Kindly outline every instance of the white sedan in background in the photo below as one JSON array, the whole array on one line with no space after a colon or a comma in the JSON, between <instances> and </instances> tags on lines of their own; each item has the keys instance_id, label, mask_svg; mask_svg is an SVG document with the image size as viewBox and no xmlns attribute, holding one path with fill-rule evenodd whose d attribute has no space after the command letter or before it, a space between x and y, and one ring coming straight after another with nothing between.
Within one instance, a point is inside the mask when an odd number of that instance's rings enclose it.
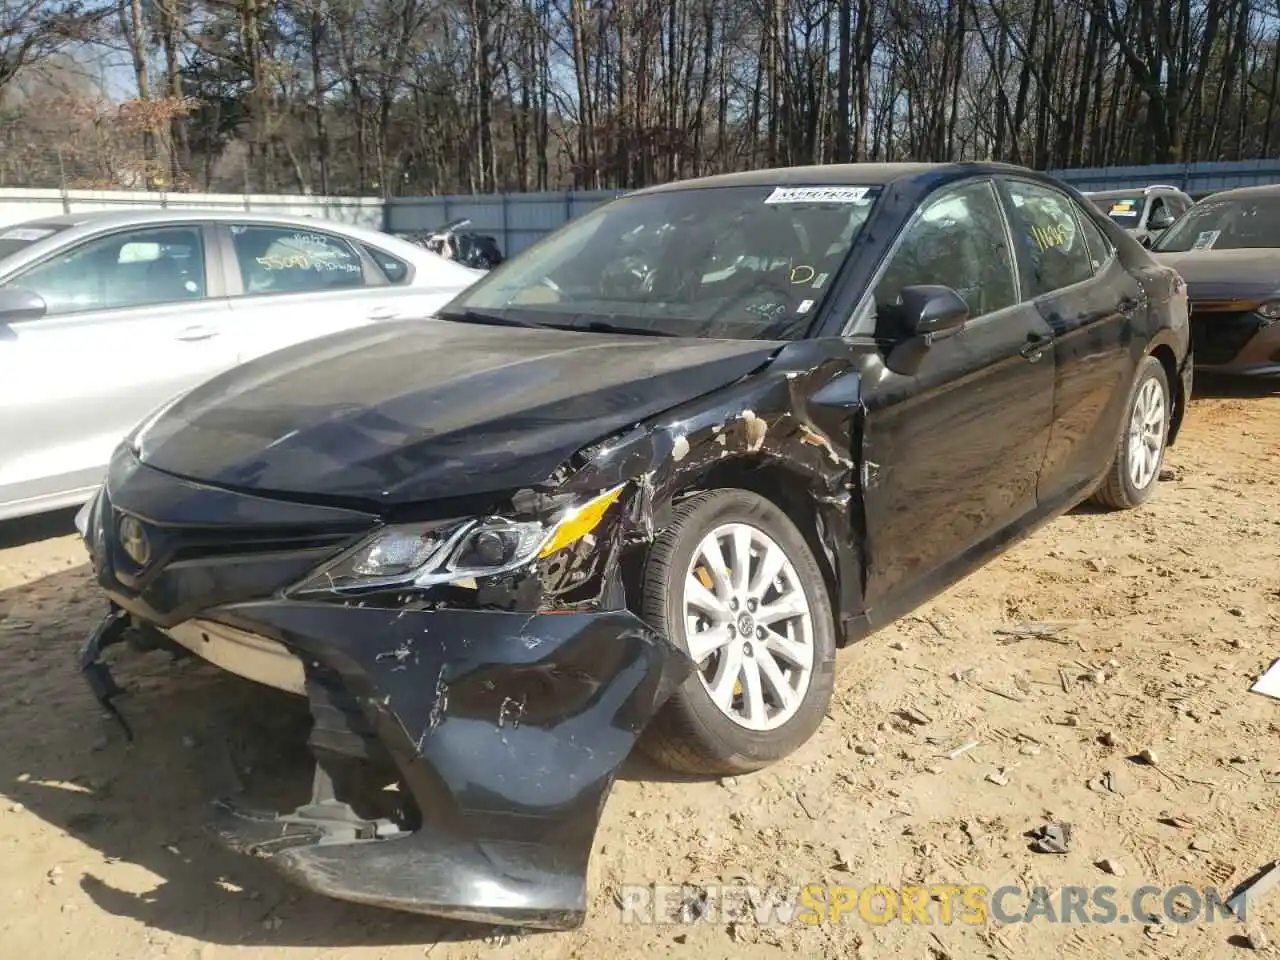
<instances>
[{"instance_id":1,"label":"white sedan in background","mask_svg":"<svg viewBox=\"0 0 1280 960\"><path fill-rule=\"evenodd\" d=\"M279 348L341 330L392 319L428 317L484 274L384 233L323 220L202 209L74 213L0 228L0 520L76 505L86 500L101 481L110 453L134 424L168 399L226 369Z\"/></svg>"}]
</instances>

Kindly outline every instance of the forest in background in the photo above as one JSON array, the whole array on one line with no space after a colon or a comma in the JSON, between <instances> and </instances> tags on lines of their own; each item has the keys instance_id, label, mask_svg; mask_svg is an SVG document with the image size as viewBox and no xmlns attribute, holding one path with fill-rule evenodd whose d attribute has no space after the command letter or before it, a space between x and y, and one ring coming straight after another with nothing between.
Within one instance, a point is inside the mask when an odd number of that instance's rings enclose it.
<instances>
[{"instance_id":1,"label":"forest in background","mask_svg":"<svg viewBox=\"0 0 1280 960\"><path fill-rule=\"evenodd\" d=\"M137 188L381 196L635 187L666 180L764 166L846 161L994 159L1047 168L1266 158L1280 155L1280 0L679 0L0 0L0 186ZM128 98L110 97L82 61L108 56L131 82Z\"/></svg>"}]
</instances>

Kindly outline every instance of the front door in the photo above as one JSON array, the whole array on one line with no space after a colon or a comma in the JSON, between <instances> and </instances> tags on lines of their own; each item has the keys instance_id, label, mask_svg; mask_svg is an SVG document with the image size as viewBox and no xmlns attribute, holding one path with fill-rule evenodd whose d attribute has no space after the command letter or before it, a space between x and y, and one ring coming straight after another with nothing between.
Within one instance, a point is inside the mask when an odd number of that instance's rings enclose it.
<instances>
[{"instance_id":1,"label":"front door","mask_svg":"<svg viewBox=\"0 0 1280 960\"><path fill-rule=\"evenodd\" d=\"M1036 487L1053 420L1054 352L1051 328L1021 293L1011 249L1011 240L993 182L983 179L947 188L927 200L905 229L873 288L876 316L889 318L900 291L913 284L944 284L958 291L970 306L970 320L957 332L933 343L916 374L907 377L888 370L863 382L865 417L862 441L867 609L890 608L928 594L963 571L966 564L1025 521L1037 506ZM880 321L876 335L887 343L897 335Z\"/></svg>"}]
</instances>

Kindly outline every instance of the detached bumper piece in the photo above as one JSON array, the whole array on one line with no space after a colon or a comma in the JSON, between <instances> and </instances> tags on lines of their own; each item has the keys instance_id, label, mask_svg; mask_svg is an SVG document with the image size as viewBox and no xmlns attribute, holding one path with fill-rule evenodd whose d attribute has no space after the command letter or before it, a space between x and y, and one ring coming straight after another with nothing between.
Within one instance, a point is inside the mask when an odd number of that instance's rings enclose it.
<instances>
[{"instance_id":1,"label":"detached bumper piece","mask_svg":"<svg viewBox=\"0 0 1280 960\"><path fill-rule=\"evenodd\" d=\"M113 700L124 692L101 659L103 649L121 641L130 624L128 612L114 607L111 612L92 630L83 643L79 654L78 667L95 698L103 708L119 722L129 740L133 740L133 733L127 721Z\"/></svg>"},{"instance_id":2,"label":"detached bumper piece","mask_svg":"<svg viewBox=\"0 0 1280 960\"><path fill-rule=\"evenodd\" d=\"M528 615L501 611L404 609L274 600L221 607L200 615L279 642L302 660L314 724L307 743L318 763L310 802L289 813L242 809L225 800L216 801L211 832L230 849L265 860L304 888L343 900L469 921L547 929L572 929L585 919L587 866L600 813L618 771L653 714L693 667L686 656L626 611ZM123 615L113 612L94 636L115 634ZM95 658L102 644L89 642L84 656ZM115 686L107 680L105 703Z\"/></svg>"},{"instance_id":3,"label":"detached bumper piece","mask_svg":"<svg viewBox=\"0 0 1280 960\"><path fill-rule=\"evenodd\" d=\"M266 860L299 886L323 895L352 902L467 921L554 930L571 929L581 924L585 915L585 863L558 863L541 851L476 847L443 833L401 831L387 820L361 820L348 805L318 793L312 803L287 816L242 809L226 801L217 801L210 831L230 850Z\"/></svg>"}]
</instances>

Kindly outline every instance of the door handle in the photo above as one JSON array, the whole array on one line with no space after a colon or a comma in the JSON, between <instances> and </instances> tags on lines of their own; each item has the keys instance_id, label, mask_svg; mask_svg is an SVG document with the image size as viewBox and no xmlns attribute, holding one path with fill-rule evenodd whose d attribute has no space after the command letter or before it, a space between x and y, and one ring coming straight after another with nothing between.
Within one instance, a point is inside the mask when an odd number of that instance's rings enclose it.
<instances>
[{"instance_id":1,"label":"door handle","mask_svg":"<svg viewBox=\"0 0 1280 960\"><path fill-rule=\"evenodd\" d=\"M1130 297L1124 297L1117 305L1117 310L1122 314L1128 315L1134 312L1142 305L1142 301L1136 298Z\"/></svg>"},{"instance_id":2,"label":"door handle","mask_svg":"<svg viewBox=\"0 0 1280 960\"><path fill-rule=\"evenodd\" d=\"M1030 335L1026 344L1018 353L1030 362L1038 362L1042 357L1044 351L1048 346L1053 338L1034 335Z\"/></svg>"},{"instance_id":3,"label":"door handle","mask_svg":"<svg viewBox=\"0 0 1280 960\"><path fill-rule=\"evenodd\" d=\"M398 311L392 307L374 307L367 315L368 320L376 321L395 319L398 315Z\"/></svg>"},{"instance_id":4,"label":"door handle","mask_svg":"<svg viewBox=\"0 0 1280 960\"><path fill-rule=\"evenodd\" d=\"M175 339L186 342L191 342L205 340L218 336L220 331L214 328L200 325L194 325L186 328L176 335Z\"/></svg>"}]
</instances>

